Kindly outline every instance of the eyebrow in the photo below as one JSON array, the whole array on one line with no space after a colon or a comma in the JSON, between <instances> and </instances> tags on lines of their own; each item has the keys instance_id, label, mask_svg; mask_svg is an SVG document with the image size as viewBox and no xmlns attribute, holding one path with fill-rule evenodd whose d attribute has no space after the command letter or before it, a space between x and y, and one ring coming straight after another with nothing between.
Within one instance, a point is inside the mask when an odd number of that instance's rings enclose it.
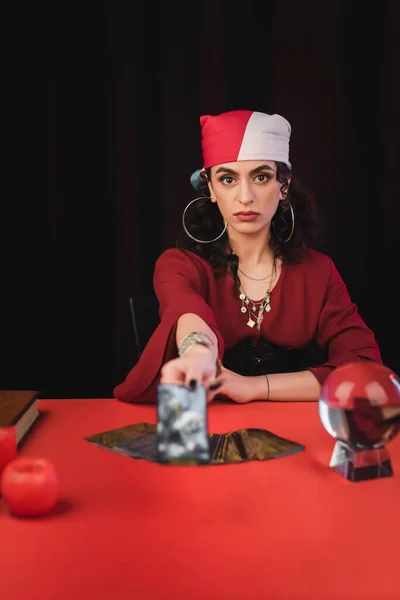
<instances>
[{"instance_id":1,"label":"eyebrow","mask_svg":"<svg viewBox=\"0 0 400 600\"><path fill-rule=\"evenodd\" d=\"M263 164L249 172L251 173L249 174L255 174L259 172L264 170L268 170L274 172L274 169L270 166L266 164ZM221 172L229 173L232 174L237 175L238 173L234 170L230 168L222 166L217 169L215 173L217 174Z\"/></svg>"}]
</instances>

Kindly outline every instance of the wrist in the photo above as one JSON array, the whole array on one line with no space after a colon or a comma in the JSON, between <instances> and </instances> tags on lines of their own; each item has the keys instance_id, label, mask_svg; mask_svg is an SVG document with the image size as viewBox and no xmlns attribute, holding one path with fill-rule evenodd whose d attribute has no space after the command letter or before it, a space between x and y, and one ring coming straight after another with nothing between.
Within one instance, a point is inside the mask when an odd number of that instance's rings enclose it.
<instances>
[{"instance_id":1,"label":"wrist","mask_svg":"<svg viewBox=\"0 0 400 600\"><path fill-rule=\"evenodd\" d=\"M202 344L195 343L188 347L188 348L182 356L186 357L188 356L197 355L202 356L200 355L208 356L211 360L213 357L213 352L211 348L206 346Z\"/></svg>"},{"instance_id":2,"label":"wrist","mask_svg":"<svg viewBox=\"0 0 400 600\"><path fill-rule=\"evenodd\" d=\"M212 348L214 345L214 343L210 336L205 333L200 331L201 332L192 332L184 336L181 340L178 347L178 352L179 356L184 356L191 347L195 345L201 345L207 348Z\"/></svg>"},{"instance_id":3,"label":"wrist","mask_svg":"<svg viewBox=\"0 0 400 600\"><path fill-rule=\"evenodd\" d=\"M262 376L257 376L253 377L253 385L251 386L252 394L251 400L266 401L270 399L270 384L269 377L265 375L260 375Z\"/></svg>"}]
</instances>

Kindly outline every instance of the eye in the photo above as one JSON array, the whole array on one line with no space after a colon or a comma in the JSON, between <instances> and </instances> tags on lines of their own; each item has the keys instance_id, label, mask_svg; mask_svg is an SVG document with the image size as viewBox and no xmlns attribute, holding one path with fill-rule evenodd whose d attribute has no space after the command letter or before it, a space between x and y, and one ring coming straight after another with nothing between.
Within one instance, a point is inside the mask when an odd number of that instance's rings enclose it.
<instances>
[{"instance_id":1,"label":"eye","mask_svg":"<svg viewBox=\"0 0 400 600\"><path fill-rule=\"evenodd\" d=\"M270 176L266 173L260 173L256 175L256 179L261 183L263 183L269 180L270 178Z\"/></svg>"},{"instance_id":2,"label":"eye","mask_svg":"<svg viewBox=\"0 0 400 600\"><path fill-rule=\"evenodd\" d=\"M219 179L220 181L229 185L234 182L234 178L230 175L224 175Z\"/></svg>"}]
</instances>

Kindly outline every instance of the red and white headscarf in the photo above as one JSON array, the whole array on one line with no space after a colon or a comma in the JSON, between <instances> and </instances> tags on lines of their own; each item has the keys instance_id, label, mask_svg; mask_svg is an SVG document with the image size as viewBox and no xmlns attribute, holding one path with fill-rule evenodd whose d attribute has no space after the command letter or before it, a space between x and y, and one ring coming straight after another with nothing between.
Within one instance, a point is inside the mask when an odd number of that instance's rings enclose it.
<instances>
[{"instance_id":1,"label":"red and white headscarf","mask_svg":"<svg viewBox=\"0 0 400 600\"><path fill-rule=\"evenodd\" d=\"M206 115L200 117L202 140L203 168L207 168L222 163L246 160L272 160L286 163L290 168L289 155L289 143L291 131L290 123L284 118L276 113L271 115L255 111L241 110L235 110L214 116Z\"/></svg>"}]
</instances>

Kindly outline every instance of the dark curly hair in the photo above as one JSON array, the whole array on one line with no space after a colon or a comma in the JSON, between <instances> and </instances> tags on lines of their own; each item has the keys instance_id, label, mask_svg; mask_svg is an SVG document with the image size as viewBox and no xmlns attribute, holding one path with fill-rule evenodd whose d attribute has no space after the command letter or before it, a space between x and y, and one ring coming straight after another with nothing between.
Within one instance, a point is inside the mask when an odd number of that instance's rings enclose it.
<instances>
[{"instance_id":1,"label":"dark curly hair","mask_svg":"<svg viewBox=\"0 0 400 600\"><path fill-rule=\"evenodd\" d=\"M312 195L309 191L304 189L292 174L291 169L284 163L276 161L277 173L277 180L282 184L282 193L284 200L280 201L272 222L270 241L270 247L275 258L279 258L288 263L295 263L299 261L306 248L314 246L318 241L321 231L321 224ZM211 169L202 170L199 178L200 184L197 196L205 199L193 203L186 212L185 223L187 228L193 236L199 239L212 239L218 236L225 226L217 204L208 200L209 192L207 181L211 179ZM230 271L234 278L235 284L239 289L240 283L237 272L239 259L230 246L229 239L226 231L218 240L212 243L204 244L196 242L189 237L182 227L178 234L176 244L178 248L190 250L201 257L206 259L214 268L217 275ZM287 243L283 241L289 236L292 224L289 202L291 203L295 216L295 225L293 235ZM291 181L289 186L289 177Z\"/></svg>"}]
</instances>

